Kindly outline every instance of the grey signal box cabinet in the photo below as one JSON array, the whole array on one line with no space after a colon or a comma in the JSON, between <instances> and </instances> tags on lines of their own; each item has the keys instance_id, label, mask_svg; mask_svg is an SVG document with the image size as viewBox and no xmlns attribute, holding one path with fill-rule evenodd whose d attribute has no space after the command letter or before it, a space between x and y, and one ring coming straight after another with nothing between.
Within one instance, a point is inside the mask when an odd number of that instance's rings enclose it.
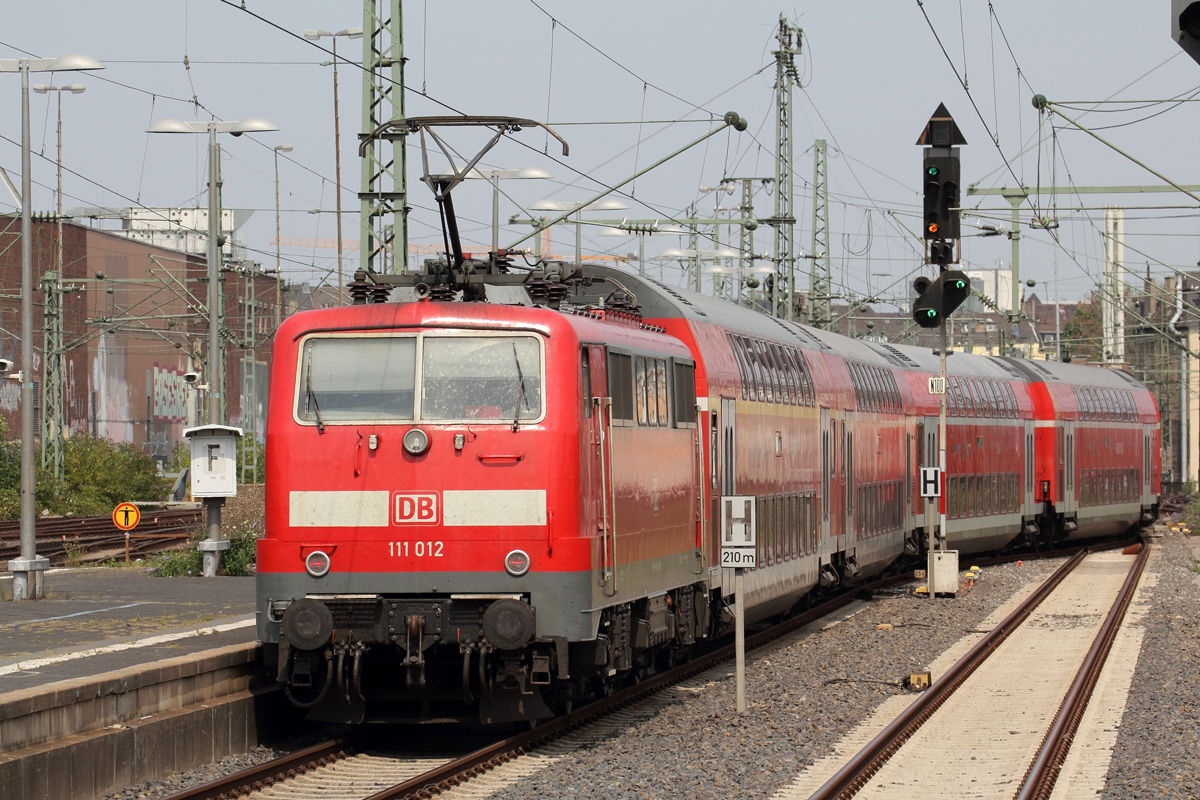
<instances>
[{"instance_id":1,"label":"grey signal box cabinet","mask_svg":"<svg viewBox=\"0 0 1200 800\"><path fill-rule=\"evenodd\" d=\"M191 493L194 498L223 497L235 497L237 493L237 440L244 434L240 428L220 425L206 425L185 430L184 435L190 446L190 465Z\"/></svg>"}]
</instances>

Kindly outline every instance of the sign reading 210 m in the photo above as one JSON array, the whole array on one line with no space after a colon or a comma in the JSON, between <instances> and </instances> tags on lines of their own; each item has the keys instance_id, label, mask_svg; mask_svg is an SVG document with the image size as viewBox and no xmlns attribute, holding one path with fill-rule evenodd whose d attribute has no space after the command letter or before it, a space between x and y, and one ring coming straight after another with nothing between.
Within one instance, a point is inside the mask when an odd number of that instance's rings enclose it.
<instances>
[{"instance_id":1,"label":"sign reading 210 m","mask_svg":"<svg viewBox=\"0 0 1200 800\"><path fill-rule=\"evenodd\" d=\"M755 497L751 496L721 496L721 566L735 568L751 568L756 567L757 525Z\"/></svg>"}]
</instances>

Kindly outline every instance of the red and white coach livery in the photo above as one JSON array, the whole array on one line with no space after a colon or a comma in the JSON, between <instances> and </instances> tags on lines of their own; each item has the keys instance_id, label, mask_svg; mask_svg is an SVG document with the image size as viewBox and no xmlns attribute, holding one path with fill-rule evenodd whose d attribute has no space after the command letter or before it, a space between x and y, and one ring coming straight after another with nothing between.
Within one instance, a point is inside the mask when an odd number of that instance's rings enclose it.
<instances>
[{"instance_id":1,"label":"red and white coach livery","mask_svg":"<svg viewBox=\"0 0 1200 800\"><path fill-rule=\"evenodd\" d=\"M402 302L365 302L387 294L357 279L354 306L295 314L276 333L267 433L267 534L258 547L258 633L268 661L293 702L325 720L477 718L492 723L544 719L580 699L688 657L693 648L730 626L728 578L718 564L722 496L753 496L757 504L759 559L744 581L750 620L788 612L828 587L878 574L925 548L924 511L915 475L937 459L937 406L925 387L938 362L927 350L857 340L801 326L611 268L537 269L524 276L467 261L458 273L378 277ZM1158 489L1158 413L1147 389L1125 372L956 353L951 359L947 500L949 546L968 553L1124 531L1155 517Z\"/></svg>"}]
</instances>

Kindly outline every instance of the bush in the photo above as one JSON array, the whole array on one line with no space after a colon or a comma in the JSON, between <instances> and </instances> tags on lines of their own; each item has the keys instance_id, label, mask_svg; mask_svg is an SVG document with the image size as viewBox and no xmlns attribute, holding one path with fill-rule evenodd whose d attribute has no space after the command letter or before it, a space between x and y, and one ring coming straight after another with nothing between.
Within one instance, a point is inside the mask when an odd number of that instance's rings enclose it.
<instances>
[{"instance_id":1,"label":"bush","mask_svg":"<svg viewBox=\"0 0 1200 800\"><path fill-rule=\"evenodd\" d=\"M153 459L130 446L87 435L76 435L64 441L64 477L59 481L50 473L38 468L36 497L39 510L48 510L51 514L85 516L108 515L117 504L127 501L153 501L162 499L170 488L168 480L157 476L157 467ZM18 519L20 512L20 444L5 437L6 430L0 422L0 464L0 519Z\"/></svg>"},{"instance_id":2,"label":"bush","mask_svg":"<svg viewBox=\"0 0 1200 800\"><path fill-rule=\"evenodd\" d=\"M230 549L222 553L220 574L235 577L249 577L255 575L256 543L262 534L254 526L246 526L224 531L231 544ZM198 539L190 539L185 549L165 551L150 556L149 561L154 575L164 577L189 576L200 576L202 571L202 554L197 548Z\"/></svg>"}]
</instances>

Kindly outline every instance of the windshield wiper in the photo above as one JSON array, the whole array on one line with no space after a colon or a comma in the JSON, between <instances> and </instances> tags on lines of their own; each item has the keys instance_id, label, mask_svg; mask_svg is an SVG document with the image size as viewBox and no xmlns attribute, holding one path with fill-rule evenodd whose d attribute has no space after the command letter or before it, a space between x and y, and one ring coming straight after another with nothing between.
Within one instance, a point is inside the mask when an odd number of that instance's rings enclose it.
<instances>
[{"instance_id":1,"label":"windshield wiper","mask_svg":"<svg viewBox=\"0 0 1200 800\"><path fill-rule=\"evenodd\" d=\"M515 432L518 428L522 403L528 409L528 399L522 370L520 364L515 343L512 346L518 379L518 398L514 416L513 431Z\"/></svg>"},{"instance_id":2,"label":"windshield wiper","mask_svg":"<svg viewBox=\"0 0 1200 800\"><path fill-rule=\"evenodd\" d=\"M306 373L306 404L311 407L315 415L319 433L322 434L326 431L322 420L317 399L312 387L312 355L310 350L308 359L308 363Z\"/></svg>"}]
</instances>

